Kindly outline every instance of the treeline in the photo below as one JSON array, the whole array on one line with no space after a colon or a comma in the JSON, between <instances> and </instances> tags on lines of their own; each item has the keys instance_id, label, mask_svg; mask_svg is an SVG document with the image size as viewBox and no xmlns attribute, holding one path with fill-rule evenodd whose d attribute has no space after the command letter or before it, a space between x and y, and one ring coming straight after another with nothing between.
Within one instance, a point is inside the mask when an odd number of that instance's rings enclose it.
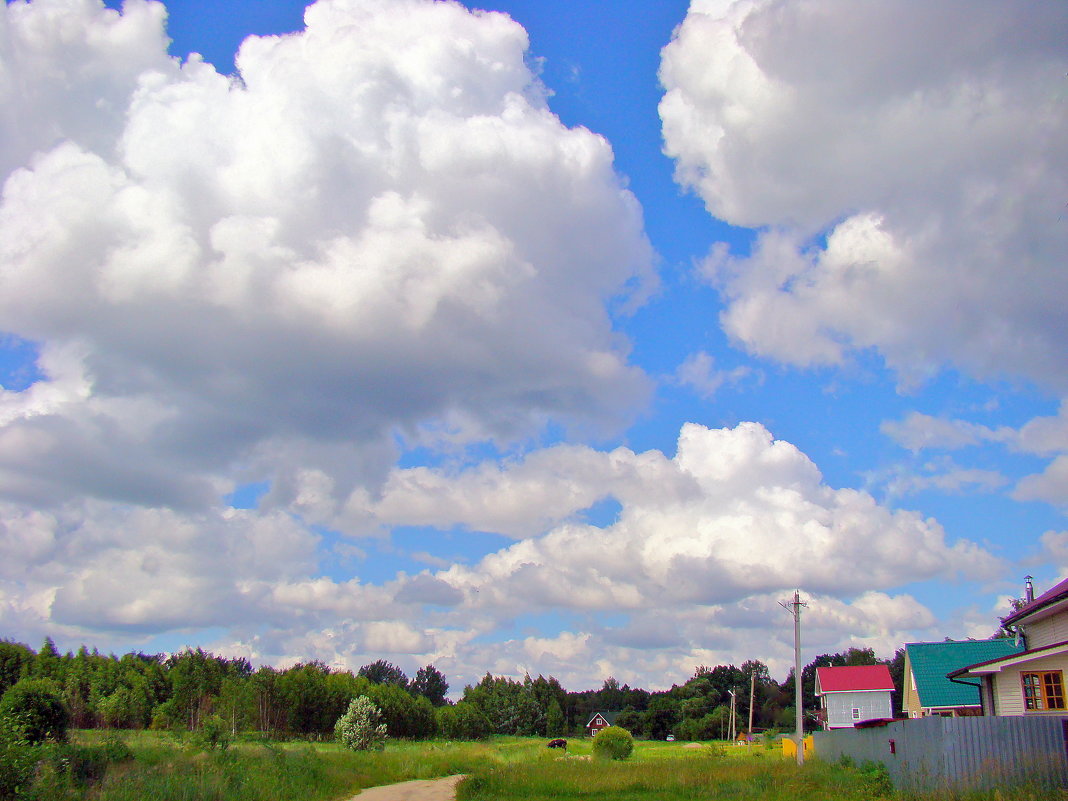
<instances>
[{"instance_id":1,"label":"treeline","mask_svg":"<svg viewBox=\"0 0 1068 801\"><path fill-rule=\"evenodd\" d=\"M598 691L567 692L554 677L513 679L486 674L476 685L466 687L459 703L449 701L447 678L432 665L423 666L411 680L400 668L380 659L353 672L333 669L315 660L281 670L266 666L254 669L247 659L220 657L195 648L168 656L131 653L118 657L82 647L75 653L60 654L48 638L37 653L22 643L0 640L0 694L22 679L46 679L52 682L69 710L72 727L83 728L200 730L209 719L234 733L254 732L264 737L330 737L335 723L356 695L367 695L380 707L390 737L421 739L439 736L455 739L478 739L492 733L540 736L579 735L594 712L618 712L617 724L642 737L662 739L670 733L681 739L721 739L729 733L731 692L735 693L737 731L748 726L750 678L753 686L753 723L755 731L793 728L794 679L792 673L780 685L761 661L698 668L685 683L657 693L628 687L609 677ZM845 653L820 655L802 670L805 713L815 712L814 677L818 666L875 664L879 661L870 649L851 649ZM900 705L903 650L887 662L898 688L895 700Z\"/></svg>"}]
</instances>

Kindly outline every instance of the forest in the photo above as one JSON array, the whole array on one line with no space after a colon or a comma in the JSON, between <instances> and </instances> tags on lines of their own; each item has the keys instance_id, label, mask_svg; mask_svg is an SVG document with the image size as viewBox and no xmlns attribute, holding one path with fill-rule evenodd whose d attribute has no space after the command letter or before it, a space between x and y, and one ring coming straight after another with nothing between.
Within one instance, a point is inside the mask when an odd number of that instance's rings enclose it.
<instances>
[{"instance_id":1,"label":"forest","mask_svg":"<svg viewBox=\"0 0 1068 801\"><path fill-rule=\"evenodd\" d=\"M36 652L24 643L0 640L0 695L22 680L44 680L52 684L68 710L71 727L85 729L145 729L198 731L209 724L235 734L252 733L271 739L332 737L334 724L357 694L371 697L380 709L390 737L419 740L439 736L454 739L477 739L493 734L548 736L578 735L594 711L619 712L616 723L640 738L702 740L726 737L729 730L731 692L735 692L737 731L746 730L751 702L754 731L791 730L794 722L794 671L781 684L770 677L766 664L752 659L740 665L697 666L691 677L663 692L632 688L608 676L598 690L568 691L553 676L517 679L487 674L475 685L465 687L459 701L450 700L448 679L431 664L419 669L413 679L384 659L363 666L356 672L332 669L318 661L299 663L283 670L265 666L254 669L249 660L214 655L198 648L170 655L129 653L119 657L82 646L75 652L60 653L49 637ZM814 675L819 666L888 664L895 683L895 712L900 713L904 652L900 649L891 660L878 660L872 650L852 648L843 653L819 655L802 670L802 694L807 728L815 726Z\"/></svg>"}]
</instances>

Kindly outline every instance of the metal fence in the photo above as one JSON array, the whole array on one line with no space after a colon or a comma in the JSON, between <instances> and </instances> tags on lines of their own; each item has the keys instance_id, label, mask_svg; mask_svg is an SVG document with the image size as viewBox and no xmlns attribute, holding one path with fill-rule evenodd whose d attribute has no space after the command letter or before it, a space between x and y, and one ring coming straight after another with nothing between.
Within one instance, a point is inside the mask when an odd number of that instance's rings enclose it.
<instances>
[{"instance_id":1,"label":"metal fence","mask_svg":"<svg viewBox=\"0 0 1068 801\"><path fill-rule=\"evenodd\" d=\"M815 733L814 743L816 756L825 761L838 761L844 756L859 764L870 760L885 765L896 788L904 790L964 789L1032 783L1040 785L1068 786L1068 717L930 717L893 722L876 728L846 729Z\"/></svg>"}]
</instances>

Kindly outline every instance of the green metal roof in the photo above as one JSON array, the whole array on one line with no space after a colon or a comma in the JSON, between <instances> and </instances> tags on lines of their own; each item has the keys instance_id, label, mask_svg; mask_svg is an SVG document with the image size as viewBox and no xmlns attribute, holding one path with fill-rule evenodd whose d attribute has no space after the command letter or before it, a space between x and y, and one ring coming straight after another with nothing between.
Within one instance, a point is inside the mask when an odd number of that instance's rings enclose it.
<instances>
[{"instance_id":1,"label":"green metal roof","mask_svg":"<svg viewBox=\"0 0 1068 801\"><path fill-rule=\"evenodd\" d=\"M921 707L952 707L981 704L978 686L970 686L948 680L947 674L957 669L982 662L1015 654L1025 649L1007 637L987 640L949 641L933 643L909 643L905 647L915 680Z\"/></svg>"}]
</instances>

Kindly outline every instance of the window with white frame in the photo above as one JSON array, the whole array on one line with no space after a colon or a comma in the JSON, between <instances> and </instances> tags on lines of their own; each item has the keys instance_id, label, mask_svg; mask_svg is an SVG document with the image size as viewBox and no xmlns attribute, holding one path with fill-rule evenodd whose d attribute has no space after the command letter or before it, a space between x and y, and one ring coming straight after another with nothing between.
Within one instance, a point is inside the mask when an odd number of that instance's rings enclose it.
<instances>
[{"instance_id":1,"label":"window with white frame","mask_svg":"<svg viewBox=\"0 0 1068 801\"><path fill-rule=\"evenodd\" d=\"M860 720L860 708L852 708L852 720Z\"/></svg>"}]
</instances>

